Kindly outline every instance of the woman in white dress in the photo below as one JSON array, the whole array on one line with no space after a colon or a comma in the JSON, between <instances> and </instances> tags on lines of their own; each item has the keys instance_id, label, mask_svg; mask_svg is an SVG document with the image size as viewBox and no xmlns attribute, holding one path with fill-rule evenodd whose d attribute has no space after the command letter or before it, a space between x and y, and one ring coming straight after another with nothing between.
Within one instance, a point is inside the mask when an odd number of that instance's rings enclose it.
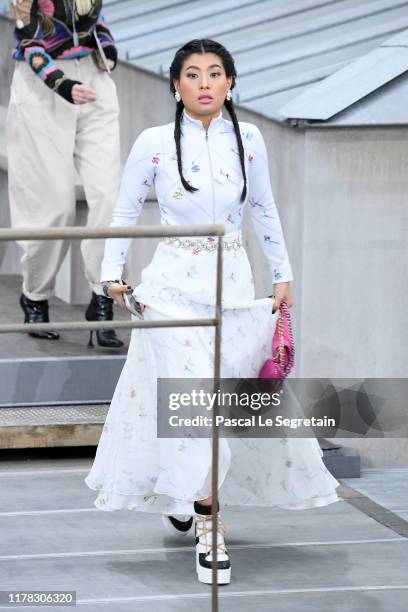
<instances>
[{"instance_id":1,"label":"woman in white dress","mask_svg":"<svg viewBox=\"0 0 408 612\"><path fill-rule=\"evenodd\" d=\"M225 226L223 270L221 378L256 378L264 360L270 357L271 340L281 300L292 306L290 287L293 275L270 182L267 153L263 137L255 124L238 122L231 97L236 75L233 58L221 44L208 39L191 41L178 50L170 67L170 88L176 100L175 122L146 129L136 139L125 167L119 196L111 227L136 224L148 191L153 182L163 225L218 223ZM164 524L175 533L186 534L195 520L197 574L200 581L211 584L211 512L220 510L220 504L275 506L290 509L303 509L330 504L339 500L335 490L339 483L325 467L320 446L315 438L219 438L219 503L216 509L211 497L211 438L157 438L157 378L209 378L213 376L215 328L209 327L133 329L127 359L118 382L86 485L99 492L94 505L101 510L131 509L161 514ZM213 318L215 302L216 240L212 237L161 240L132 295L144 306L144 319ZM241 238L242 211L247 203L255 230L270 265L274 302L269 298L255 299L252 271ZM120 284L129 239L107 239L101 277L108 295L124 308L123 293L130 289ZM224 538L225 525L218 514L218 583L230 582L231 565ZM231 118L222 115L223 105Z\"/></svg>"}]
</instances>

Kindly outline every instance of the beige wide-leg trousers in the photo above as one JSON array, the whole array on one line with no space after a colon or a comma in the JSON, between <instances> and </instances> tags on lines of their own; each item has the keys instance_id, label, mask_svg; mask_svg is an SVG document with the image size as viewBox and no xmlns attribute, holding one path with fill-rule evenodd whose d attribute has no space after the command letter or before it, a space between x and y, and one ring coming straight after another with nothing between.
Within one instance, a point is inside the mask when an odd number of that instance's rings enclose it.
<instances>
[{"instance_id":1,"label":"beige wide-leg trousers","mask_svg":"<svg viewBox=\"0 0 408 612\"><path fill-rule=\"evenodd\" d=\"M74 169L76 168L83 185L88 207L88 228L109 226L119 187L121 166L120 161L119 108L115 83L110 75L97 67L89 56L78 60L55 60L56 65L69 77L96 89L97 102L80 105L71 104L47 87L24 62L17 62L13 78L7 117L7 140L9 191L11 222L13 228L36 228L61 227L74 225L75 213L75 188ZM53 295L56 275L69 246L69 241L24 241L19 243L23 249L23 292L29 298L35 300L47 299ZM86 276L91 289L101 295L100 268L105 240L82 240L81 247Z\"/></svg>"}]
</instances>

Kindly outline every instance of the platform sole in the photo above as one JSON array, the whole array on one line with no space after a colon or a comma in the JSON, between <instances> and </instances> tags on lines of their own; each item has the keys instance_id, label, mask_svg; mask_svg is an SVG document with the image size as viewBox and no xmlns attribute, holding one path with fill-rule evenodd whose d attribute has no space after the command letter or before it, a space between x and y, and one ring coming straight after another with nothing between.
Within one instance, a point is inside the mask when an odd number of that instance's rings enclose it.
<instances>
[{"instance_id":1,"label":"platform sole","mask_svg":"<svg viewBox=\"0 0 408 612\"><path fill-rule=\"evenodd\" d=\"M212 575L212 568L207 568L200 565L199 561L198 554L196 554L196 570L198 577L198 581L208 584L213 584ZM229 584L231 577L231 567L225 569L217 569L217 584Z\"/></svg>"}]
</instances>

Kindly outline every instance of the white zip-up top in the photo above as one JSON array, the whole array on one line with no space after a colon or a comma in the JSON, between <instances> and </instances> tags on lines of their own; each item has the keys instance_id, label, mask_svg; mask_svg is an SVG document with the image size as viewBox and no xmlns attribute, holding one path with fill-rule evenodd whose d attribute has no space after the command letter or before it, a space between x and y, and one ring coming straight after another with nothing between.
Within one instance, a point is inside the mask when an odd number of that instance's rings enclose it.
<instances>
[{"instance_id":1,"label":"white zip-up top","mask_svg":"<svg viewBox=\"0 0 408 612\"><path fill-rule=\"evenodd\" d=\"M191 192L184 189L178 172L174 131L174 122L146 129L136 139L125 166L117 204L113 212L111 227L136 225L150 187L154 182L162 224L169 225L194 224L224 224L226 234L238 231L241 227L243 205L249 205L254 228L269 262L273 283L291 281L293 277L278 212L271 189L267 153L263 137L256 125L245 122L239 122L244 147L247 182L247 197L244 203L240 201L243 184L237 141L232 121L225 118L221 110L218 116L212 119L206 132L201 121L193 118L184 109L181 120L181 147L183 175L199 191ZM131 238L119 239L106 239L101 281L120 279Z\"/></svg>"}]
</instances>

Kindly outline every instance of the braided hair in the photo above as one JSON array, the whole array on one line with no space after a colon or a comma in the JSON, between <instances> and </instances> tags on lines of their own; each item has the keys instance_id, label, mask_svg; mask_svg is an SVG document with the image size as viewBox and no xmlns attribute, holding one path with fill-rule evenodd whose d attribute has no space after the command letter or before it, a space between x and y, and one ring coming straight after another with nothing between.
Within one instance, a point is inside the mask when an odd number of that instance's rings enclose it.
<instances>
[{"instance_id":1,"label":"braided hair","mask_svg":"<svg viewBox=\"0 0 408 612\"><path fill-rule=\"evenodd\" d=\"M176 53L170 67L170 90L174 96L176 90L174 84L174 80L179 80L183 63L189 56L195 53L214 53L220 58L227 77L232 77L231 90L235 85L235 79L237 75L233 58L226 48L221 44L210 39L194 39L181 47ZM238 146L240 161L244 184L240 200L245 201L247 193L247 179L245 169L245 162L244 149L237 117L232 99L230 100L225 99L224 104L231 118L236 136ZM177 104L175 118L175 124L174 135L176 146L178 170L182 184L187 191L193 192L199 190L187 182L182 173L181 144L181 119L184 105L181 99Z\"/></svg>"}]
</instances>

